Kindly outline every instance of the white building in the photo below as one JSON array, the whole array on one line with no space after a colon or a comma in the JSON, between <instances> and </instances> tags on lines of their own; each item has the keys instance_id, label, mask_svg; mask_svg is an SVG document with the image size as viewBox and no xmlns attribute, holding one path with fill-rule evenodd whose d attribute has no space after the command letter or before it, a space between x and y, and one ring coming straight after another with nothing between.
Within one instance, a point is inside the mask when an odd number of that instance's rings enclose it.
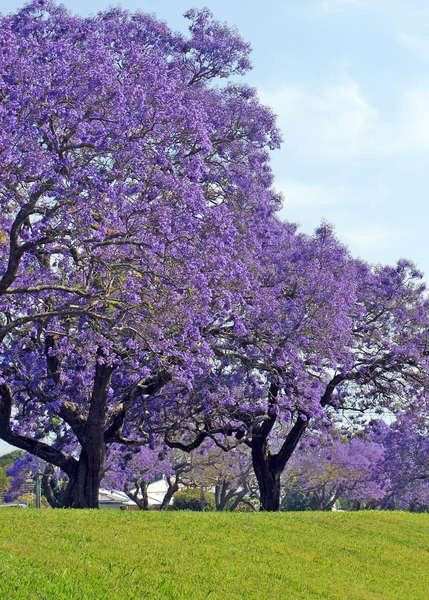
<instances>
[{"instance_id":1,"label":"white building","mask_svg":"<svg viewBox=\"0 0 429 600\"><path fill-rule=\"evenodd\" d=\"M129 509L137 506L123 491L100 489L99 496L99 504L100 508ZM168 489L168 484L164 477L158 480L149 484L147 490L149 507L152 508L160 506ZM170 505L174 502L171 499Z\"/></svg>"}]
</instances>

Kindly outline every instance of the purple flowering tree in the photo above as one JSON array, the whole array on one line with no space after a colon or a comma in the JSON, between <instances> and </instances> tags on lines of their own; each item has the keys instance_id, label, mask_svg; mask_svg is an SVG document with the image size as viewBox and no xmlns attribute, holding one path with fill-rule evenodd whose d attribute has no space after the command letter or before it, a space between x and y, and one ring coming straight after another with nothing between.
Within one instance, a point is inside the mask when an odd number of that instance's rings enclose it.
<instances>
[{"instance_id":1,"label":"purple flowering tree","mask_svg":"<svg viewBox=\"0 0 429 600\"><path fill-rule=\"evenodd\" d=\"M109 488L123 490L132 501L137 505L140 510L149 510L148 485L163 476L168 487L160 505L161 510L167 509L182 480L183 474L189 470L191 466L188 456L183 457L179 456L169 449L152 444L152 447L146 446L135 448L128 448L124 446L114 445L110 447L106 466L106 470L102 485Z\"/></svg>"},{"instance_id":2,"label":"purple flowering tree","mask_svg":"<svg viewBox=\"0 0 429 600\"><path fill-rule=\"evenodd\" d=\"M6 473L10 479L10 485L6 495L5 496L5 501L8 502L12 501L28 491L28 484L30 481L34 481L35 474L44 466L41 461L34 456L26 453L22 458L17 459L8 469Z\"/></svg>"},{"instance_id":3,"label":"purple flowering tree","mask_svg":"<svg viewBox=\"0 0 429 600\"><path fill-rule=\"evenodd\" d=\"M183 482L189 486L214 489L215 510L222 511L229 510L233 511L240 505L245 505L253 511L255 507L255 502L258 493L258 489L252 466L251 458L249 450L242 446L227 452L217 447L213 441L207 441L191 453L191 467L183 477Z\"/></svg>"},{"instance_id":4,"label":"purple flowering tree","mask_svg":"<svg viewBox=\"0 0 429 600\"><path fill-rule=\"evenodd\" d=\"M190 36L172 33L166 25L142 13L132 14L116 9L88 18L75 17L49 0L37 0L14 15L0 17L0 415L0 437L67 473L64 506L97 507L99 485L104 473L108 444L137 446L148 443L153 433L145 427L151 398L166 386L190 391L194 378L207 371L215 358L216 323L237 318L253 284L251 251L278 199L272 192L268 152L280 143L272 114L259 105L253 89L228 82L228 77L239 75L249 69L249 47L229 28L214 21L208 10L187 12ZM160 405L152 404L151 428L162 427L165 418Z\"/></svg>"},{"instance_id":5,"label":"purple flowering tree","mask_svg":"<svg viewBox=\"0 0 429 600\"><path fill-rule=\"evenodd\" d=\"M173 447L192 449L209 436L223 447L230 447L240 441L251 448L254 469L259 485L262 510L279 510L281 475L309 425L317 429L329 428L337 421L362 426L362 422L376 414L390 413L401 407L404 411L423 394L427 385L428 361L428 306L421 274L408 262L402 260L395 266L372 267L360 261L352 260L327 227L321 227L312 238L297 234L291 226L273 222L267 232L256 266L257 277L252 293L238 318L219 323L215 348L217 363L189 395L189 403L203 408L194 411L187 429L177 421L166 441Z\"/></svg>"},{"instance_id":6,"label":"purple flowering tree","mask_svg":"<svg viewBox=\"0 0 429 600\"><path fill-rule=\"evenodd\" d=\"M339 499L361 504L374 504L383 499L390 483L388 476L383 468L384 446L359 436L348 440L341 437L337 433L335 437L322 435L318 432L305 438L300 446L300 451L294 454L288 464L283 476L282 498L281 503L282 507L290 506L290 496L303 496L306 507L312 510L330 510Z\"/></svg>"},{"instance_id":7,"label":"purple flowering tree","mask_svg":"<svg viewBox=\"0 0 429 600\"><path fill-rule=\"evenodd\" d=\"M372 422L369 427L369 435L371 440L383 446L384 450L383 456L377 465L376 482L382 472L389 478L389 485L386 493L379 504L381 508L388 509L413 510L429 510L429 439L427 401L425 404L426 412L422 410L422 404L417 405L411 413L399 415L397 420L389 425L380 420Z\"/></svg>"}]
</instances>

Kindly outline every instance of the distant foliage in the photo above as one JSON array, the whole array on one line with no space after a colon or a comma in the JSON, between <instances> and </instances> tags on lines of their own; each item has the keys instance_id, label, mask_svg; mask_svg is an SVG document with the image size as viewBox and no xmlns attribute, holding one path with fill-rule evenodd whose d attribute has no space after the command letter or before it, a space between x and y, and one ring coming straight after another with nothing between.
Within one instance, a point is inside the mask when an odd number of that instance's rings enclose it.
<instances>
[{"instance_id":1,"label":"distant foliage","mask_svg":"<svg viewBox=\"0 0 429 600\"><path fill-rule=\"evenodd\" d=\"M174 508L177 510L206 511L215 510L215 504L214 493L205 491L202 495L200 490L196 488L189 488L177 492L174 498Z\"/></svg>"}]
</instances>

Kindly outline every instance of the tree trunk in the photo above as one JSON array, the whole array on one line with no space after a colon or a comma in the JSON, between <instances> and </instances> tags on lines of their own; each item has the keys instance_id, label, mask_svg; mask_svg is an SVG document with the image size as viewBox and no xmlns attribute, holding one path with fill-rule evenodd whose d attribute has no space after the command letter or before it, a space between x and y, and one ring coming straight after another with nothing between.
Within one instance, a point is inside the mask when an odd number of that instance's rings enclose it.
<instances>
[{"instance_id":1,"label":"tree trunk","mask_svg":"<svg viewBox=\"0 0 429 600\"><path fill-rule=\"evenodd\" d=\"M0 438L62 469L69 476L69 482L63 496L63 507L84 508L99 508L99 489L101 480L104 474L106 455L105 425L107 406L107 395L114 367L107 364L103 351L100 347L97 351L97 359L92 393L86 422L82 419L76 418L76 415L65 402L61 409L63 418L71 426L81 445L81 453L78 461L71 456L43 442L26 437L12 431L10 426L13 402L12 389L4 382L0 386ZM56 372L58 365L48 360L48 372ZM55 342L51 338L47 343L47 351Z\"/></svg>"},{"instance_id":2,"label":"tree trunk","mask_svg":"<svg viewBox=\"0 0 429 600\"><path fill-rule=\"evenodd\" d=\"M141 510L149 510L148 486L148 483L145 481L141 481L140 485L141 493L141 505L139 505Z\"/></svg>"},{"instance_id":3,"label":"tree trunk","mask_svg":"<svg viewBox=\"0 0 429 600\"><path fill-rule=\"evenodd\" d=\"M271 512L280 510L280 473L267 470L261 479L258 478L258 482L260 491L260 511L269 511Z\"/></svg>"},{"instance_id":4,"label":"tree trunk","mask_svg":"<svg viewBox=\"0 0 429 600\"><path fill-rule=\"evenodd\" d=\"M231 487L227 480L223 479L223 480L218 481L215 487L215 503L217 511L233 511L246 495L247 491L246 489L239 490L238 487Z\"/></svg>"},{"instance_id":5,"label":"tree trunk","mask_svg":"<svg viewBox=\"0 0 429 600\"><path fill-rule=\"evenodd\" d=\"M135 481L135 487L134 492L125 485L124 487L124 491L129 498L136 504L139 510L149 510L149 506L147 490L148 484L144 481ZM140 498L139 493L142 493Z\"/></svg>"},{"instance_id":6,"label":"tree trunk","mask_svg":"<svg viewBox=\"0 0 429 600\"><path fill-rule=\"evenodd\" d=\"M226 507L227 499L227 483L224 479L220 481L218 481L215 487L215 506L217 511L224 511Z\"/></svg>"},{"instance_id":7,"label":"tree trunk","mask_svg":"<svg viewBox=\"0 0 429 600\"><path fill-rule=\"evenodd\" d=\"M200 501L201 511L205 511L206 509L207 503L205 498L205 494L204 487L202 486L200 486Z\"/></svg>"},{"instance_id":8,"label":"tree trunk","mask_svg":"<svg viewBox=\"0 0 429 600\"><path fill-rule=\"evenodd\" d=\"M177 479L174 480L174 482L169 478L167 478L168 488L166 494L165 494L160 507L160 510L168 510L168 508L170 504L170 502L174 495L178 490L179 489L179 485Z\"/></svg>"},{"instance_id":9,"label":"tree trunk","mask_svg":"<svg viewBox=\"0 0 429 600\"><path fill-rule=\"evenodd\" d=\"M57 497L55 486L51 478L52 478L54 470L53 465L47 465L44 471L42 478L42 490L45 497L49 504L53 508L59 508L63 507L61 499Z\"/></svg>"},{"instance_id":10,"label":"tree trunk","mask_svg":"<svg viewBox=\"0 0 429 600\"><path fill-rule=\"evenodd\" d=\"M240 503L243 503L253 508L254 511L254 509L253 505L246 498L247 492L248 491L244 490L240 492L237 492L234 496L234 498L230 504L229 509L230 511L234 511Z\"/></svg>"},{"instance_id":11,"label":"tree trunk","mask_svg":"<svg viewBox=\"0 0 429 600\"><path fill-rule=\"evenodd\" d=\"M97 360L94 381L88 414L84 428L80 432L80 441L82 446L75 477L70 483L69 488L71 507L76 508L99 508L99 491L101 480L104 475L106 457L105 426L107 403L107 391L109 387L113 370L113 366L106 365L103 351L100 347L97 351Z\"/></svg>"},{"instance_id":12,"label":"tree trunk","mask_svg":"<svg viewBox=\"0 0 429 600\"><path fill-rule=\"evenodd\" d=\"M104 474L104 469L106 450L104 443L92 447L82 448L75 476L70 478L69 484L66 490L64 502L65 507L76 508L90 508L95 509L99 508L99 492L101 480Z\"/></svg>"},{"instance_id":13,"label":"tree trunk","mask_svg":"<svg viewBox=\"0 0 429 600\"><path fill-rule=\"evenodd\" d=\"M263 443L255 443L252 448L252 461L254 470L258 483L260 495L260 511L280 511L280 479L281 471L270 465L270 456L267 451L265 442Z\"/></svg>"},{"instance_id":14,"label":"tree trunk","mask_svg":"<svg viewBox=\"0 0 429 600\"><path fill-rule=\"evenodd\" d=\"M168 484L168 488L163 499L162 500L161 505L158 510L167 510L170 505L171 500L179 488L179 484L175 482L174 483L170 483Z\"/></svg>"}]
</instances>

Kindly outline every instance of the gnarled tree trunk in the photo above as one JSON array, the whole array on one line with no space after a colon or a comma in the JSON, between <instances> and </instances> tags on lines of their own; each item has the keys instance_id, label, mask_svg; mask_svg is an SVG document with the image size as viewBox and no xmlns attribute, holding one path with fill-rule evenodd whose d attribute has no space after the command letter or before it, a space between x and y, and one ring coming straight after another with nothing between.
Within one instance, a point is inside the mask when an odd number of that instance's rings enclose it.
<instances>
[{"instance_id":1,"label":"gnarled tree trunk","mask_svg":"<svg viewBox=\"0 0 429 600\"><path fill-rule=\"evenodd\" d=\"M166 494L165 494L160 507L160 510L167 510L174 495L179 489L179 484L177 476L174 480L169 477L167 477L168 488Z\"/></svg>"},{"instance_id":2,"label":"gnarled tree trunk","mask_svg":"<svg viewBox=\"0 0 429 600\"><path fill-rule=\"evenodd\" d=\"M275 454L271 454L268 445L268 436L274 424L276 416L270 416L255 432L251 443L252 457L252 462L254 470L258 483L260 495L260 511L280 511L280 481L281 475L308 425L308 420L299 415L293 426L287 435L279 451Z\"/></svg>"},{"instance_id":3,"label":"gnarled tree trunk","mask_svg":"<svg viewBox=\"0 0 429 600\"><path fill-rule=\"evenodd\" d=\"M124 491L129 498L136 504L139 510L149 510L148 485L146 481L142 480L140 481L136 481L134 491L133 491L127 486L124 487Z\"/></svg>"},{"instance_id":4,"label":"gnarled tree trunk","mask_svg":"<svg viewBox=\"0 0 429 600\"><path fill-rule=\"evenodd\" d=\"M75 476L71 477L67 491L67 498L65 506L76 508L99 508L99 495L100 483L104 473L104 468L106 449L104 442L94 447L83 448L80 455Z\"/></svg>"},{"instance_id":5,"label":"gnarled tree trunk","mask_svg":"<svg viewBox=\"0 0 429 600\"><path fill-rule=\"evenodd\" d=\"M280 481L281 471L272 464L272 457L267 449L265 440L261 443L255 443L252 447L252 461L254 470L258 483L260 495L260 511L280 511Z\"/></svg>"}]
</instances>

